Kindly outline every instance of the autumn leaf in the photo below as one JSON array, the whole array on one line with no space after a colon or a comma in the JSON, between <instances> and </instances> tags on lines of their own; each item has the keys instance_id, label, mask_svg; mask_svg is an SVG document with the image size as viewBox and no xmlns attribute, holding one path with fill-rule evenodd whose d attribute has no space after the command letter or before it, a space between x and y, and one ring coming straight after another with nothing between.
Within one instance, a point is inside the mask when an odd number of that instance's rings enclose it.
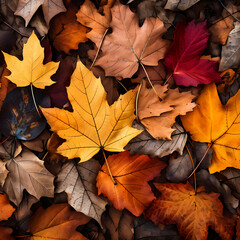
<instances>
[{"instance_id":1,"label":"autumn leaf","mask_svg":"<svg viewBox=\"0 0 240 240\"><path fill-rule=\"evenodd\" d=\"M0 221L7 220L10 216L11 218L11 216L15 210L9 203L9 200L7 195L5 194L1 194L0 197Z\"/></svg>"},{"instance_id":2,"label":"autumn leaf","mask_svg":"<svg viewBox=\"0 0 240 240\"><path fill-rule=\"evenodd\" d=\"M20 60L16 57L9 54L3 52L4 57L7 65L7 68L11 71L11 75L6 77L11 81L19 87L24 87L29 85L33 85L34 87L43 89L47 86L51 86L54 82L50 78L57 70L59 63L52 62L46 63L48 64L43 65L44 55L44 51L40 44L38 39L34 32L33 32L26 43L23 48L23 61Z\"/></svg>"},{"instance_id":3,"label":"autumn leaf","mask_svg":"<svg viewBox=\"0 0 240 240\"><path fill-rule=\"evenodd\" d=\"M240 100L240 91L238 91L236 95L229 99L226 105L222 105L218 95L216 85L213 83L204 88L196 102L198 106L191 112L181 118L185 130L190 132L191 138L195 141L204 142L209 143L213 151L212 163L209 169L210 173L212 173L223 170L228 167L240 168L240 137L239 133L240 129L239 123L240 119L240 114L238 110L238 104Z\"/></svg>"},{"instance_id":4,"label":"autumn leaf","mask_svg":"<svg viewBox=\"0 0 240 240\"><path fill-rule=\"evenodd\" d=\"M107 76L113 76L119 78L130 78L137 70L140 64L151 66L157 66L160 59L164 58L165 53L169 45L169 41L162 39L162 35L166 32L163 22L158 18L147 18L142 26L139 28L138 18L127 6L123 5L117 1L111 11L112 15L112 19L110 26L112 29L112 33L106 36L101 48L103 55L97 60L95 65L99 65L104 69Z\"/></svg>"},{"instance_id":5,"label":"autumn leaf","mask_svg":"<svg viewBox=\"0 0 240 240\"><path fill-rule=\"evenodd\" d=\"M195 24L194 21L191 22L186 25L185 21L180 22L175 29L174 40L166 55L164 63L168 71L172 73L175 81L177 85L190 86L196 86L199 84L208 84L212 82L217 82L221 80L219 73L217 71L217 63L213 61L199 59L207 45L209 34L207 29L206 22Z\"/></svg>"},{"instance_id":6,"label":"autumn leaf","mask_svg":"<svg viewBox=\"0 0 240 240\"><path fill-rule=\"evenodd\" d=\"M56 187L55 192L58 193L65 191L68 196L68 202L76 211L84 213L86 215L91 217L95 219L101 224L101 214L105 211L105 207L107 203L106 199L100 198L102 197L97 196L96 179L97 174L100 168L100 164L96 160L92 159L89 161L77 164L73 162L69 162L64 164L60 172L57 177L56 182Z\"/></svg>"},{"instance_id":7,"label":"autumn leaf","mask_svg":"<svg viewBox=\"0 0 240 240\"><path fill-rule=\"evenodd\" d=\"M160 161L156 158L151 159L145 155L138 155L130 156L128 151L126 151L121 153L110 156L107 161L114 180L116 183L115 185L110 177L106 162L103 166L97 177L97 182L98 194L102 194L108 197L108 199L112 202L114 207L120 211L125 208L129 211L136 216L140 216L142 214L143 210L147 208L153 199L155 198L148 183L152 179L160 174L161 170L166 167L165 163Z\"/></svg>"},{"instance_id":8,"label":"autumn leaf","mask_svg":"<svg viewBox=\"0 0 240 240\"><path fill-rule=\"evenodd\" d=\"M58 239L65 240L88 240L80 233L75 230L79 225L83 225L89 222L90 218L79 212L73 211L71 210L69 205L65 203L61 204L56 204L51 206L46 209L44 209L41 207L37 210L31 219L30 224L30 231L32 236L26 238L26 240Z\"/></svg>"},{"instance_id":9,"label":"autumn leaf","mask_svg":"<svg viewBox=\"0 0 240 240\"><path fill-rule=\"evenodd\" d=\"M63 0L37 0L39 1L31 0L26 1L24 0L19 0L17 8L14 14L23 17L25 20L25 26L27 26L32 17L39 7L42 6L43 14L44 14L44 18L47 24L47 26L52 18L53 17L59 13L62 12L66 11L66 9L62 1Z\"/></svg>"},{"instance_id":10,"label":"autumn leaf","mask_svg":"<svg viewBox=\"0 0 240 240\"><path fill-rule=\"evenodd\" d=\"M99 78L98 79L79 61L75 70L72 76L70 85L67 89L69 101L70 101L73 109L73 113L63 109L53 108L41 108L51 128L51 130L56 132L62 138L67 140L58 149L58 153L70 158L80 157L82 162L88 160L98 152L103 147L106 151L119 152L123 151L123 148L130 140L141 132L131 127L131 125L135 117L134 114L134 107L136 91L132 90L128 91L125 95L120 96L118 100L113 105L109 106L106 100L106 94Z\"/></svg>"},{"instance_id":11,"label":"autumn leaf","mask_svg":"<svg viewBox=\"0 0 240 240\"><path fill-rule=\"evenodd\" d=\"M0 239L8 240L12 240L16 239L12 236L11 235L13 231L14 230L8 227L4 227L0 226Z\"/></svg>"},{"instance_id":12,"label":"autumn leaf","mask_svg":"<svg viewBox=\"0 0 240 240\"><path fill-rule=\"evenodd\" d=\"M196 97L190 92L179 92L179 89L168 89L168 85L163 85L165 86L155 84L154 87L158 95L156 95L153 88L147 88L146 82L144 82L139 94L138 111L138 116L141 122L145 127L148 132L157 140L162 139L166 139L171 140L171 135L174 130L172 127L175 122L175 118L179 115L185 115L187 112L192 111L196 104L191 101ZM160 96L161 102L159 99Z\"/></svg>"},{"instance_id":13,"label":"autumn leaf","mask_svg":"<svg viewBox=\"0 0 240 240\"><path fill-rule=\"evenodd\" d=\"M223 207L221 202L218 198L219 194L213 193L206 194L203 187L199 187L196 194L191 185L187 182L186 184L181 184L167 183L163 184L155 183L156 188L163 194L156 200L146 212L145 217L149 218L157 225L161 223L166 224L176 224L180 235L184 237L184 239L188 240L192 239L199 240L207 239L208 233L208 226L210 226L224 239L232 239L233 232L234 220L223 216Z\"/></svg>"},{"instance_id":14,"label":"autumn leaf","mask_svg":"<svg viewBox=\"0 0 240 240\"><path fill-rule=\"evenodd\" d=\"M182 10L182 11L186 10L198 2L200 0L184 0L186 1L178 0L167 0L167 2L164 8L170 10Z\"/></svg>"}]
</instances>

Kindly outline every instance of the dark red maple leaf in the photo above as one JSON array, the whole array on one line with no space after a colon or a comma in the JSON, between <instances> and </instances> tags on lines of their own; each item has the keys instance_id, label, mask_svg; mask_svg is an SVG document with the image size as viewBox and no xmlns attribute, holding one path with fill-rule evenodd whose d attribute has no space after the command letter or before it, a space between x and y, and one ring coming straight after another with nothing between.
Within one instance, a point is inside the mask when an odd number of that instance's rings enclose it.
<instances>
[{"instance_id":1,"label":"dark red maple leaf","mask_svg":"<svg viewBox=\"0 0 240 240\"><path fill-rule=\"evenodd\" d=\"M174 35L174 40L168 51L166 55L164 64L169 72L173 72L173 76L175 81L177 85L190 86L196 86L199 84L208 84L212 82L216 82L221 81L220 75L217 71L217 62L208 60L199 59L207 45L208 37L209 37L209 33L205 22L195 24L194 20L187 24L186 21L181 21L177 26Z\"/></svg>"}]
</instances>

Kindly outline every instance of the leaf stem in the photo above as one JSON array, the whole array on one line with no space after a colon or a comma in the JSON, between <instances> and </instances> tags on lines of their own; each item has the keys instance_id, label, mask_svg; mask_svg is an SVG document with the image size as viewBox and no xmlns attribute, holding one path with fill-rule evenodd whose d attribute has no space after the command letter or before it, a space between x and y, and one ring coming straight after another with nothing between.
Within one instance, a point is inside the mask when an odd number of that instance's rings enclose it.
<instances>
[{"instance_id":1,"label":"leaf stem","mask_svg":"<svg viewBox=\"0 0 240 240\"><path fill-rule=\"evenodd\" d=\"M164 85L166 85L171 77L173 76L173 72L172 72L165 82Z\"/></svg>"},{"instance_id":2,"label":"leaf stem","mask_svg":"<svg viewBox=\"0 0 240 240\"><path fill-rule=\"evenodd\" d=\"M137 122L139 122L138 113L138 103L140 91L142 87L143 83L143 80L142 80L138 89L136 96L135 108L136 114L136 118Z\"/></svg>"},{"instance_id":3,"label":"leaf stem","mask_svg":"<svg viewBox=\"0 0 240 240\"><path fill-rule=\"evenodd\" d=\"M1 142L0 145L4 144L10 137L10 134L6 139Z\"/></svg>"},{"instance_id":4,"label":"leaf stem","mask_svg":"<svg viewBox=\"0 0 240 240\"><path fill-rule=\"evenodd\" d=\"M105 153L102 147L102 151L105 161L105 162L107 166L110 177L114 185L117 185L117 183L114 179L109 166Z\"/></svg>"},{"instance_id":5,"label":"leaf stem","mask_svg":"<svg viewBox=\"0 0 240 240\"><path fill-rule=\"evenodd\" d=\"M99 47L93 61L90 67L90 71L94 65L96 61L102 46L104 40L107 33L109 29L110 28L107 28L104 33L102 37L101 41L99 45Z\"/></svg>"},{"instance_id":6,"label":"leaf stem","mask_svg":"<svg viewBox=\"0 0 240 240\"><path fill-rule=\"evenodd\" d=\"M35 98L33 89L33 85L31 84L30 83L32 97L34 104L35 107L38 114L40 118L42 118L38 109Z\"/></svg>"},{"instance_id":7,"label":"leaf stem","mask_svg":"<svg viewBox=\"0 0 240 240\"><path fill-rule=\"evenodd\" d=\"M44 161L49 152L47 151L44 155L42 159L40 160Z\"/></svg>"}]
</instances>

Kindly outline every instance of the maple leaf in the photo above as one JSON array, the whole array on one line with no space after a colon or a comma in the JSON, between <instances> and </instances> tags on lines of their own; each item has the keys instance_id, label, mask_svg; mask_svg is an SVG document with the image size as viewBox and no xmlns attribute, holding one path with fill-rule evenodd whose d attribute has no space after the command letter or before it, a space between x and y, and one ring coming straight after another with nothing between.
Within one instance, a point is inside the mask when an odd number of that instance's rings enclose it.
<instances>
[{"instance_id":1,"label":"maple leaf","mask_svg":"<svg viewBox=\"0 0 240 240\"><path fill-rule=\"evenodd\" d=\"M79 212L73 211L70 209L70 205L65 203L61 204L56 204L51 206L46 209L44 209L41 207L37 210L31 219L30 224L30 231L32 235L31 237L27 237L26 240L35 240L50 239L73 240L88 240L80 233L75 230L79 225L83 225L89 222L90 218Z\"/></svg>"},{"instance_id":2,"label":"maple leaf","mask_svg":"<svg viewBox=\"0 0 240 240\"><path fill-rule=\"evenodd\" d=\"M23 0L19 0L17 8L14 14L23 17L25 20L25 26L27 26L32 17L39 7L42 6L44 17L45 20L47 24L48 25L51 19L56 15L61 12L67 11L66 10L66 9L62 1L63 0L37 0L39 1L31 0L27 0L29 1Z\"/></svg>"},{"instance_id":3,"label":"maple leaf","mask_svg":"<svg viewBox=\"0 0 240 240\"><path fill-rule=\"evenodd\" d=\"M9 200L7 195L5 194L1 194L0 197L0 221L7 220L10 216L11 218L11 216L15 210L9 203Z\"/></svg>"},{"instance_id":4,"label":"maple leaf","mask_svg":"<svg viewBox=\"0 0 240 240\"><path fill-rule=\"evenodd\" d=\"M153 85L158 95L157 97L153 88L147 88L146 82L144 82L139 94L138 111L138 116L141 122L145 127L148 132L157 140L162 139L171 139L171 135L174 130L172 127L175 121L175 118L179 115L185 115L187 112L192 111L196 104L191 101L196 97L190 92L184 92L180 93L178 89L168 89L168 85ZM163 100L161 101L159 100L159 96Z\"/></svg>"},{"instance_id":5,"label":"maple leaf","mask_svg":"<svg viewBox=\"0 0 240 240\"><path fill-rule=\"evenodd\" d=\"M240 91L238 91L236 95L229 99L226 105L222 105L218 95L216 85L213 83L206 86L201 93L196 102L197 106L194 110L181 118L185 130L190 132L191 138L195 141L209 143L213 151L212 163L209 169L210 173L212 173L223 170L227 167L231 167L240 168L240 134L239 136L240 128L239 122L240 120L240 113L238 109L238 105L240 101Z\"/></svg>"},{"instance_id":6,"label":"maple leaf","mask_svg":"<svg viewBox=\"0 0 240 240\"><path fill-rule=\"evenodd\" d=\"M181 184L167 183L163 184L155 183L156 188L163 194L156 200L146 212L144 217L150 218L157 226L159 223L166 224L176 224L179 230L179 234L187 240L193 239L200 240L207 239L208 231L208 226L210 226L224 239L232 239L233 232L234 220L223 216L223 207L221 202L218 198L219 194L213 193L206 194L203 187L199 187L196 194L191 185L187 182L186 184Z\"/></svg>"},{"instance_id":7,"label":"maple leaf","mask_svg":"<svg viewBox=\"0 0 240 240\"><path fill-rule=\"evenodd\" d=\"M59 193L65 191L68 196L68 202L76 211L81 212L91 217L96 219L101 224L101 216L105 209L107 202L106 200L97 196L96 179L97 174L100 169L100 164L96 160L92 159L89 161L77 164L73 162L69 162L64 164L60 172L57 177L56 184L56 188L55 192Z\"/></svg>"},{"instance_id":8,"label":"maple leaf","mask_svg":"<svg viewBox=\"0 0 240 240\"><path fill-rule=\"evenodd\" d=\"M164 63L168 71L172 72L175 81L177 85L190 86L196 86L199 84L208 84L212 82L217 82L221 80L219 73L216 71L217 67L217 63L213 61L206 60L200 59L200 57L207 45L209 34L207 29L206 22L195 24L194 21L191 22L186 25L185 21L180 22L175 29L174 40L171 46L167 52Z\"/></svg>"},{"instance_id":9,"label":"maple leaf","mask_svg":"<svg viewBox=\"0 0 240 240\"><path fill-rule=\"evenodd\" d=\"M77 22L76 15L75 15L78 9L72 2L70 2L67 7L67 12L57 15L51 22L49 31L49 35L52 41L53 46L59 51L63 51L68 54L71 49L78 49L79 42L80 43L85 42L87 41L87 37L86 35L89 30L89 29Z\"/></svg>"},{"instance_id":10,"label":"maple leaf","mask_svg":"<svg viewBox=\"0 0 240 240\"><path fill-rule=\"evenodd\" d=\"M166 164L156 158L151 159L145 155L138 155L130 156L128 151L126 151L121 153L110 156L107 160L114 180L115 180L116 184L114 184L110 176L106 163L102 166L102 171L100 171L97 177L97 182L98 194L102 194L108 197L108 199L112 202L114 207L119 210L127 209L136 216L140 216L142 214L143 210L147 208L153 199L155 198L148 183L152 179L160 174L161 170L166 167Z\"/></svg>"},{"instance_id":11,"label":"maple leaf","mask_svg":"<svg viewBox=\"0 0 240 240\"><path fill-rule=\"evenodd\" d=\"M67 89L68 97L73 109L73 113L63 109L53 108L41 108L43 113L51 127L51 131L56 131L59 136L67 141L57 148L59 153L69 158L80 157L82 162L88 160L98 152L101 148L113 152L119 152L123 151L123 148L130 140L142 131L130 127L135 117L134 112L134 108L136 91L132 90L128 91L125 95L120 96L118 100L113 105L109 106L106 100L106 94L99 78L97 79L79 60L77 66L72 76L70 85Z\"/></svg>"},{"instance_id":12,"label":"maple leaf","mask_svg":"<svg viewBox=\"0 0 240 240\"><path fill-rule=\"evenodd\" d=\"M121 4L117 1L111 11L112 15L112 19L110 26L113 30L111 34L107 35L104 40L103 44L101 48L103 55L96 61L95 65L99 65L104 69L107 76L114 76L120 78L130 78L137 70L140 64L151 66L157 66L160 59L164 58L166 50L169 45L169 41L161 38L166 31L163 22L158 18L146 18L143 25L139 28L138 21L138 17L126 6Z\"/></svg>"},{"instance_id":13,"label":"maple leaf","mask_svg":"<svg viewBox=\"0 0 240 240\"><path fill-rule=\"evenodd\" d=\"M27 42L23 48L23 61L20 60L16 57L11 55L4 52L3 53L7 66L7 68L11 71L11 75L5 77L14 83L19 87L24 87L30 85L43 89L47 86L51 86L54 82L50 78L57 70L59 63L52 62L46 63L48 64L43 65L44 55L44 51L40 44L38 38L33 31Z\"/></svg>"}]
</instances>

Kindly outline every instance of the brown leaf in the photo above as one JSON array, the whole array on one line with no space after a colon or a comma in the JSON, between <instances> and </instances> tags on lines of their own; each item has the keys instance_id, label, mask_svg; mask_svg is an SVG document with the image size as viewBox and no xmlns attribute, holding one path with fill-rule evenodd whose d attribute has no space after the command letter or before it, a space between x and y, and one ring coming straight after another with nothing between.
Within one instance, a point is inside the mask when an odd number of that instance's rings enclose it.
<instances>
[{"instance_id":1,"label":"brown leaf","mask_svg":"<svg viewBox=\"0 0 240 240\"><path fill-rule=\"evenodd\" d=\"M4 227L0 226L0 239L7 240L14 240L15 238L11 236L11 235L13 231L12 229L8 227Z\"/></svg>"},{"instance_id":2,"label":"brown leaf","mask_svg":"<svg viewBox=\"0 0 240 240\"><path fill-rule=\"evenodd\" d=\"M103 166L97 177L97 182L98 194L102 194L108 197L108 198L113 204L115 208L121 211L125 208L129 210L133 214L136 216L140 216L142 214L143 210L147 208L153 199L155 198L148 183L151 180L156 176L160 175L161 170L167 165L165 163L160 161L156 158L151 159L145 155L138 155L130 156L128 151L126 151L118 154L112 155L108 158L108 164L114 180L117 184L114 184L109 174L106 162Z\"/></svg>"},{"instance_id":3,"label":"brown leaf","mask_svg":"<svg viewBox=\"0 0 240 240\"><path fill-rule=\"evenodd\" d=\"M7 220L10 216L11 218L11 216L15 210L9 203L9 200L7 195L6 194L2 195L1 193L0 198L0 221Z\"/></svg>"},{"instance_id":4,"label":"brown leaf","mask_svg":"<svg viewBox=\"0 0 240 240\"><path fill-rule=\"evenodd\" d=\"M164 8L170 10L179 10L183 11L189 8L198 2L200 0L183 0L185 1L179 0L167 0L167 2Z\"/></svg>"},{"instance_id":5,"label":"brown leaf","mask_svg":"<svg viewBox=\"0 0 240 240\"><path fill-rule=\"evenodd\" d=\"M180 93L178 88L174 89L168 89L167 85L162 86L160 85L154 85L155 90L157 91L158 95L161 99L161 102L152 88L146 88L146 82L144 82L139 94L138 111L138 116L141 122L145 127L148 132L157 140L162 139L167 139L171 140L171 135L174 130L172 127L175 121L175 118L179 115L185 115L187 112L192 111L196 104L191 101L196 97L190 92L184 92Z\"/></svg>"}]
</instances>

